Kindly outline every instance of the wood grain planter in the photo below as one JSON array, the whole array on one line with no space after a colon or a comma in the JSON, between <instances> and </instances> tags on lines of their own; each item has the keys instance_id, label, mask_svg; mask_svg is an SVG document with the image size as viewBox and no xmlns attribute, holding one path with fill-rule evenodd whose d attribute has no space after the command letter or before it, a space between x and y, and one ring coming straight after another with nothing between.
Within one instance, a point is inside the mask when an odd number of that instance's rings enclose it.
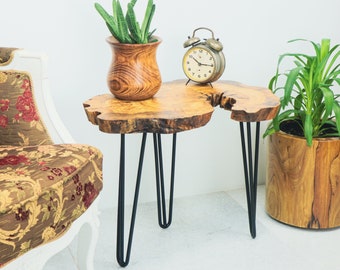
<instances>
[{"instance_id":1,"label":"wood grain planter","mask_svg":"<svg viewBox=\"0 0 340 270\"><path fill-rule=\"evenodd\" d=\"M107 78L107 83L112 94L119 99L135 101L148 99L154 96L161 86L161 77L156 58L156 51L158 46L161 42L160 38L154 37L159 41L146 44L128 44L120 43L113 37L111 36L106 39L112 50L112 61Z\"/></svg>"},{"instance_id":2,"label":"wood grain planter","mask_svg":"<svg viewBox=\"0 0 340 270\"><path fill-rule=\"evenodd\" d=\"M320 229L334 228L340 226L340 141L338 138L322 139L314 139L311 147L308 147L304 138L293 136L282 132L278 132L268 137L268 153L266 187L266 210L269 215L275 219L284 223L303 228Z\"/></svg>"}]
</instances>

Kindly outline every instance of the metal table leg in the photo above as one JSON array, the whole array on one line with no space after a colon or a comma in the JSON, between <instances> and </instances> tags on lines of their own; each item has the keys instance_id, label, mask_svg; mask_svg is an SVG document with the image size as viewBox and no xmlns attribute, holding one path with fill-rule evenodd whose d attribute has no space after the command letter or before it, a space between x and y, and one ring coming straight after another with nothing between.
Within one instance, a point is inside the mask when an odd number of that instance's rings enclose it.
<instances>
[{"instance_id":1,"label":"metal table leg","mask_svg":"<svg viewBox=\"0 0 340 270\"><path fill-rule=\"evenodd\" d=\"M247 199L248 215L250 232L252 237L255 238L256 236L256 208L257 192L258 170L258 164L259 144L260 122L256 122L255 148L254 158L253 156L252 149L251 122L247 122L247 147L246 144L244 128L244 123L240 121L240 128L242 148L245 180L246 191Z\"/></svg>"},{"instance_id":2,"label":"metal table leg","mask_svg":"<svg viewBox=\"0 0 340 270\"><path fill-rule=\"evenodd\" d=\"M158 212L158 218L159 226L164 229L170 227L172 220L173 203L174 183L175 163L176 155L176 134L177 133L173 134L172 149L171 174L170 182L170 186L169 207L168 219L167 221L166 205L165 198L164 181L164 177L163 158L162 151L161 134L153 134L154 146L155 165L156 175L157 202Z\"/></svg>"},{"instance_id":3,"label":"metal table leg","mask_svg":"<svg viewBox=\"0 0 340 270\"><path fill-rule=\"evenodd\" d=\"M128 265L130 258L131 249L137 208L139 191L141 179L145 148L147 133L143 133L141 145L139 161L136 182L131 219L129 235L127 248L126 253L126 258L124 258L124 225L125 191L125 134L121 134L120 159L119 180L118 203L117 226L117 238L116 257L118 262L120 266L124 267Z\"/></svg>"},{"instance_id":4,"label":"metal table leg","mask_svg":"<svg viewBox=\"0 0 340 270\"><path fill-rule=\"evenodd\" d=\"M120 159L118 201L117 228L117 238L116 257L120 266L124 267L129 264L134 228L137 209L139 192L143 165L147 133L143 133L140 152L134 197L130 225L127 248L125 258L124 255L124 219L125 197L125 134L121 134ZM176 134L173 134L172 156L171 169L170 191L168 220L167 221L164 185L164 177L163 158L162 151L161 134L153 134L155 162L157 198L158 214L158 219L160 227L167 228L170 226L172 219L173 201L174 181L176 146Z\"/></svg>"}]
</instances>

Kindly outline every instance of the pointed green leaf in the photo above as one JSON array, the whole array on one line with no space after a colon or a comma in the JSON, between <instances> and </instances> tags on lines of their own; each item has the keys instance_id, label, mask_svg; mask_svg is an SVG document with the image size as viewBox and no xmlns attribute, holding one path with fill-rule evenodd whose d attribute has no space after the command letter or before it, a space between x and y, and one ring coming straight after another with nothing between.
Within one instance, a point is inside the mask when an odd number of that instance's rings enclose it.
<instances>
[{"instance_id":1,"label":"pointed green leaf","mask_svg":"<svg viewBox=\"0 0 340 270\"><path fill-rule=\"evenodd\" d=\"M294 101L294 110L295 110L299 111L302 107L303 103L303 98L301 94L297 95Z\"/></svg>"},{"instance_id":2,"label":"pointed green leaf","mask_svg":"<svg viewBox=\"0 0 340 270\"><path fill-rule=\"evenodd\" d=\"M158 40L155 38L152 39L152 37L154 33L156 30L157 29L154 29L148 33L148 42L153 43L151 42L155 42Z\"/></svg>"},{"instance_id":3,"label":"pointed green leaf","mask_svg":"<svg viewBox=\"0 0 340 270\"><path fill-rule=\"evenodd\" d=\"M138 0L131 0L129 4L133 7L132 8L134 7L137 1Z\"/></svg>"},{"instance_id":4,"label":"pointed green leaf","mask_svg":"<svg viewBox=\"0 0 340 270\"><path fill-rule=\"evenodd\" d=\"M302 67L298 66L290 71L287 78L284 88L284 96L281 104L283 108L284 109L289 103L292 97L291 96L292 90L294 85L296 81L300 71L301 71Z\"/></svg>"},{"instance_id":5,"label":"pointed green leaf","mask_svg":"<svg viewBox=\"0 0 340 270\"><path fill-rule=\"evenodd\" d=\"M334 81L336 81L339 86L340 84L340 78L335 78Z\"/></svg>"},{"instance_id":6,"label":"pointed green leaf","mask_svg":"<svg viewBox=\"0 0 340 270\"><path fill-rule=\"evenodd\" d=\"M153 4L153 0L148 0L147 8L146 9L144 19L141 28L141 32L143 41L146 43L148 42L149 30L153 16L155 12L155 4Z\"/></svg>"},{"instance_id":7,"label":"pointed green leaf","mask_svg":"<svg viewBox=\"0 0 340 270\"><path fill-rule=\"evenodd\" d=\"M323 119L325 122L327 118L331 115L333 107L334 99L334 97L333 93L329 88L321 87L321 90L323 94L324 106L325 111L324 114Z\"/></svg>"},{"instance_id":8,"label":"pointed green leaf","mask_svg":"<svg viewBox=\"0 0 340 270\"><path fill-rule=\"evenodd\" d=\"M109 30L113 36L116 36L118 33L117 25L116 24L113 17L109 14L108 13L99 3L95 3L95 8L106 23L107 27L108 25Z\"/></svg>"},{"instance_id":9,"label":"pointed green leaf","mask_svg":"<svg viewBox=\"0 0 340 270\"><path fill-rule=\"evenodd\" d=\"M122 8L119 1L117 0L113 0L113 10L115 18L116 18L119 32L119 37L117 38L120 42L125 43L131 43L132 41L129 35L128 26L127 28L127 23L126 23Z\"/></svg>"},{"instance_id":10,"label":"pointed green leaf","mask_svg":"<svg viewBox=\"0 0 340 270\"><path fill-rule=\"evenodd\" d=\"M330 39L322 39L321 44L321 59L322 59L328 56L328 54L330 47Z\"/></svg>"},{"instance_id":11,"label":"pointed green leaf","mask_svg":"<svg viewBox=\"0 0 340 270\"><path fill-rule=\"evenodd\" d=\"M133 7L134 6L130 3L129 2L127 12L126 19L130 33L132 38L136 43L140 43L142 42L141 37L141 33L139 25L136 19L136 16Z\"/></svg>"},{"instance_id":12,"label":"pointed green leaf","mask_svg":"<svg viewBox=\"0 0 340 270\"><path fill-rule=\"evenodd\" d=\"M340 55L340 51L338 51L332 58L328 65L328 66L325 71L324 76L324 77L328 76L327 77L333 76L332 75L337 69L338 71L339 65L339 64L335 66L332 70L331 72L330 70L333 66L334 64L338 59ZM332 48L331 53L333 52L333 49L339 47L337 46L336 46Z\"/></svg>"},{"instance_id":13,"label":"pointed green leaf","mask_svg":"<svg viewBox=\"0 0 340 270\"><path fill-rule=\"evenodd\" d=\"M269 89L273 91L272 92L276 93L275 92L276 88L276 84L278 79L280 75L281 74L277 74L271 78L269 83L268 86Z\"/></svg>"},{"instance_id":14,"label":"pointed green leaf","mask_svg":"<svg viewBox=\"0 0 340 270\"><path fill-rule=\"evenodd\" d=\"M263 135L263 139L264 138L275 133L277 131L273 128L272 124L272 122L267 128Z\"/></svg>"}]
</instances>

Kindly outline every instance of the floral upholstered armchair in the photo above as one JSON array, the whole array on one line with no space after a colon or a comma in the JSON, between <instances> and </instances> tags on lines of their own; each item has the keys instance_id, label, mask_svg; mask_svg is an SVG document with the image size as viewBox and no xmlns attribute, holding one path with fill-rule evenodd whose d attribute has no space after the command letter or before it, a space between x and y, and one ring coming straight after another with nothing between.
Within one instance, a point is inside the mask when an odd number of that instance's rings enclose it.
<instances>
[{"instance_id":1,"label":"floral upholstered armchair","mask_svg":"<svg viewBox=\"0 0 340 270\"><path fill-rule=\"evenodd\" d=\"M0 269L42 269L46 261L52 256L69 245L73 238L77 235L78 243L78 264L81 269L93 269L93 256L98 235L97 198L102 188L102 155L99 150L89 145L75 144L55 112L54 107L48 92L48 82L45 70L45 56L40 54L33 54L25 50L19 50L12 48L0 48Z\"/></svg>"}]
</instances>

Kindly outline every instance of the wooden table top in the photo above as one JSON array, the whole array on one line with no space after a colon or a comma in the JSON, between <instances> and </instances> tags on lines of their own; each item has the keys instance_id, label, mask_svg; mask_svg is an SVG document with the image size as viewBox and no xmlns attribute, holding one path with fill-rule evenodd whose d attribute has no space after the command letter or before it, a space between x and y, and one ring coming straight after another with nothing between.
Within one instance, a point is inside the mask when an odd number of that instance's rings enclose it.
<instances>
[{"instance_id":1,"label":"wooden table top","mask_svg":"<svg viewBox=\"0 0 340 270\"><path fill-rule=\"evenodd\" d=\"M224 109L231 111L231 119L241 122L258 122L272 119L276 114L279 108L280 100L269 89L258 87L247 86L237 82L227 81L217 81L210 85L200 85L192 83L185 85L187 81L181 80L171 82L163 83L160 90L153 98L142 101L126 101L117 99L111 94L104 94L96 96L84 102L83 105L89 121L93 124L98 125L100 130L107 133L118 133L122 134L147 132L154 133L174 133L201 127L208 123L214 110L214 107L219 106Z\"/></svg>"}]
</instances>

